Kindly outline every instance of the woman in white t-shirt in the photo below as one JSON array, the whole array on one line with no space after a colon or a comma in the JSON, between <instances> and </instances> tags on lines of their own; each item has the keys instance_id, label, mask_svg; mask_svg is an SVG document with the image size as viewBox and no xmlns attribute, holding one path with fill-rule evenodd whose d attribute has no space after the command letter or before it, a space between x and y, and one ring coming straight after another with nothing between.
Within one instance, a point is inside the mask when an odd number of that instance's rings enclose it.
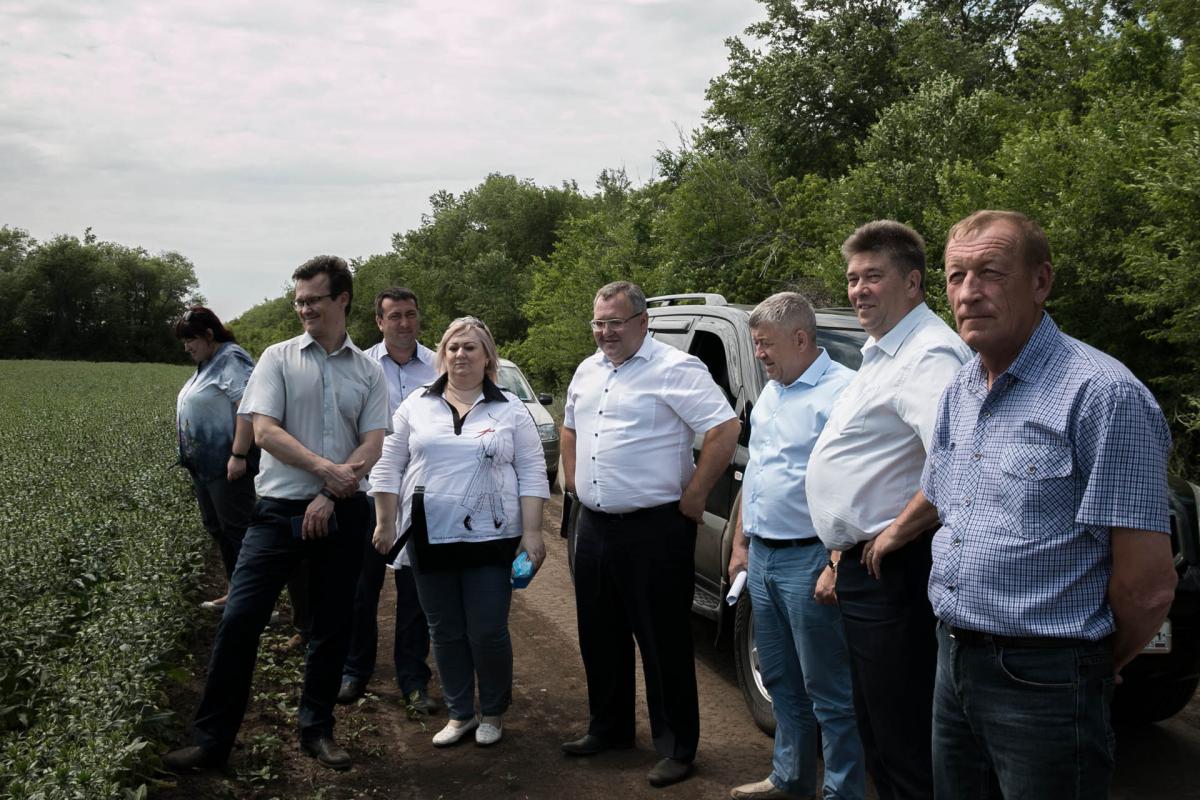
<instances>
[{"instance_id":1,"label":"woman in white t-shirt","mask_svg":"<svg viewBox=\"0 0 1200 800\"><path fill-rule=\"evenodd\" d=\"M408 552L414 567L419 596L430 625L430 635L450 720L432 739L435 746L453 745L474 730L477 744L494 745L503 735L502 716L511 702L512 652L508 626L513 558L523 550L537 568L546 555L541 530L542 506L549 493L544 457L536 426L522 401L496 384L498 355L488 326L472 316L452 321L438 346L435 365L441 376L427 387L412 392L394 413L392 434L386 438L382 456L371 475L378 520L373 543L382 553L390 550L400 531L410 534ZM478 683L479 716L474 701Z\"/></svg>"}]
</instances>

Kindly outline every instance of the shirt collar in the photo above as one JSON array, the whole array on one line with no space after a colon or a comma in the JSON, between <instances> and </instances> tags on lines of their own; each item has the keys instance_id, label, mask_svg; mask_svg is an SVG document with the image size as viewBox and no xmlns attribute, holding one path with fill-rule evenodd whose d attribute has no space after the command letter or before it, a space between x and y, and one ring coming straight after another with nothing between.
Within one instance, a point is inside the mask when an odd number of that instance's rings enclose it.
<instances>
[{"instance_id":1,"label":"shirt collar","mask_svg":"<svg viewBox=\"0 0 1200 800\"><path fill-rule=\"evenodd\" d=\"M1005 374L1023 382L1035 382L1045 369L1053 351L1062 334L1047 312L1043 311L1042 319L1013 362L997 380L1001 379ZM980 357L977 353L968 364L965 373L968 388L978 397L985 397L988 393L988 375Z\"/></svg>"},{"instance_id":2,"label":"shirt collar","mask_svg":"<svg viewBox=\"0 0 1200 800\"><path fill-rule=\"evenodd\" d=\"M482 384L482 394L485 402L508 402L508 399L500 388L485 375ZM424 390L423 396L435 395L439 397L443 396L445 388L448 382L448 374L444 373Z\"/></svg>"},{"instance_id":3,"label":"shirt collar","mask_svg":"<svg viewBox=\"0 0 1200 800\"><path fill-rule=\"evenodd\" d=\"M816 358L808 368L790 384L784 386L777 381L771 381L783 389L787 389L801 385L814 386L818 384L821 378L833 361L823 347L818 348L819 352Z\"/></svg>"},{"instance_id":4,"label":"shirt collar","mask_svg":"<svg viewBox=\"0 0 1200 800\"><path fill-rule=\"evenodd\" d=\"M1035 380L1043 370L1061 334L1058 328L1049 315L1043 309L1042 318L1016 358L1006 371L1019 380L1029 382Z\"/></svg>"},{"instance_id":5,"label":"shirt collar","mask_svg":"<svg viewBox=\"0 0 1200 800\"><path fill-rule=\"evenodd\" d=\"M624 366L636 358L640 358L646 361L652 360L654 355L656 342L648 331L642 343L636 352L619 366ZM607 357L602 350L598 349L597 354L600 365L611 367L612 363Z\"/></svg>"},{"instance_id":6,"label":"shirt collar","mask_svg":"<svg viewBox=\"0 0 1200 800\"><path fill-rule=\"evenodd\" d=\"M870 336L861 348L864 355L872 347L877 348L885 353L890 357L894 357L904 342L921 321L933 313L923 301L905 315L890 331L878 340Z\"/></svg>"},{"instance_id":7,"label":"shirt collar","mask_svg":"<svg viewBox=\"0 0 1200 800\"><path fill-rule=\"evenodd\" d=\"M326 354L330 357L334 356L348 348L352 351L360 350L354 345L348 332L347 332L341 345L333 351ZM314 344L320 346L316 339L311 336L306 330L300 337L300 349L303 350Z\"/></svg>"},{"instance_id":8,"label":"shirt collar","mask_svg":"<svg viewBox=\"0 0 1200 800\"><path fill-rule=\"evenodd\" d=\"M433 367L436 355L434 352L417 341L414 359L424 364ZM386 360L390 358L385 342L380 341L369 349L367 353L382 363ZM412 360L405 362L405 366L412 363Z\"/></svg>"}]
</instances>

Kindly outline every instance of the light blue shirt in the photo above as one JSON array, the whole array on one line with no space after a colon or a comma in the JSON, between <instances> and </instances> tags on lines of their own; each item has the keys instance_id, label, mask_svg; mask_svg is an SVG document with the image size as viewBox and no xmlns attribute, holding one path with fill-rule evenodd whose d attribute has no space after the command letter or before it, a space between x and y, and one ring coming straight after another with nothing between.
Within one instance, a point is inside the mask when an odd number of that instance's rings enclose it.
<instances>
[{"instance_id":1,"label":"light blue shirt","mask_svg":"<svg viewBox=\"0 0 1200 800\"><path fill-rule=\"evenodd\" d=\"M1100 639L1114 631L1114 618L1106 596L1112 571L1111 528L1117 527L1169 533L1167 462L1171 434L1154 397L1120 362L1060 332L1047 314L1012 365L989 386L979 357L965 365L939 402L932 449L923 474L923 494L936 506L943 526L934 538L929 597L935 614L949 625L1006 636Z\"/></svg>"},{"instance_id":2,"label":"light blue shirt","mask_svg":"<svg viewBox=\"0 0 1200 800\"><path fill-rule=\"evenodd\" d=\"M246 388L239 411L243 415L262 414L277 420L300 444L315 454L338 464L343 463L362 441L362 435L373 430L389 430L388 397L385 378L378 362L368 357L352 343L348 335L341 347L329 353L307 333L270 346L263 352ZM264 450L255 488L259 496L283 499L311 499L319 493L324 483L317 475L279 460ZM362 490L370 489L365 479L359 484Z\"/></svg>"},{"instance_id":3,"label":"light blue shirt","mask_svg":"<svg viewBox=\"0 0 1200 800\"><path fill-rule=\"evenodd\" d=\"M202 480L212 480L226 475L226 464L231 452L235 431L236 405L241 399L255 364L249 354L236 343L227 342L220 345L209 360L201 364L181 389L177 399L177 429L181 464L193 472Z\"/></svg>"},{"instance_id":4,"label":"light blue shirt","mask_svg":"<svg viewBox=\"0 0 1200 800\"><path fill-rule=\"evenodd\" d=\"M385 343L381 341L365 351L367 356L378 361L382 367L387 383L389 402L388 418L391 419L402 402L414 389L433 383L438 376L434 366L436 353L418 342L414 356L402 365L393 360L387 350Z\"/></svg>"},{"instance_id":5,"label":"light blue shirt","mask_svg":"<svg viewBox=\"0 0 1200 800\"><path fill-rule=\"evenodd\" d=\"M804 488L810 454L828 419L835 400L850 382L854 371L832 360L822 347L817 358L796 380L786 386L773 379L764 387L752 412L748 462L743 483L742 525L746 534L771 539L802 539L816 537Z\"/></svg>"}]
</instances>

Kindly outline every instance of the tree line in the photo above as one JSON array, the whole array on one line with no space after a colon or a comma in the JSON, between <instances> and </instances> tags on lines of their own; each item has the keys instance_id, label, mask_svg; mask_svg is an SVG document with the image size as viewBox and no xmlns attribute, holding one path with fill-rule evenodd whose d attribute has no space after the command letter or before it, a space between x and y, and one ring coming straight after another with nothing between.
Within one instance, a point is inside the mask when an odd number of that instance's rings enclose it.
<instances>
[{"instance_id":1,"label":"tree line","mask_svg":"<svg viewBox=\"0 0 1200 800\"><path fill-rule=\"evenodd\" d=\"M40 243L20 229L0 226L0 334L4 358L39 358L99 361L180 361L183 352L173 335L173 326L190 300L202 301L192 263L177 253L169 252L152 255L141 249L97 240L89 228L82 239L65 235Z\"/></svg>"},{"instance_id":2,"label":"tree line","mask_svg":"<svg viewBox=\"0 0 1200 800\"><path fill-rule=\"evenodd\" d=\"M364 346L378 339L369 308L370 297L384 285L407 284L421 296L427 340L435 338L450 319L469 312L487 321L504 349L542 388L561 388L593 344L586 324L595 287L618 278L637 280L649 293L718 292L733 302L753 303L785 287L805 292L819 305L846 305L840 243L859 223L882 216L907 222L926 236L930 258L930 305L945 315L940 253L950 224L982 207L1018 209L1043 223L1052 245L1056 277L1048 308L1062 329L1120 358L1157 393L1179 439L1177 466L1186 467L1200 442L1200 288L1195 279L1200 241L1200 20L1192 0L924 0L902 4L881 0L761 0L765 17L728 42L728 68L710 81L703 124L656 154L657 176L635 187L621 169L604 170L587 192L570 180L554 187L495 173L462 194L437 193L418 227L394 235L390 251L356 260L356 299L350 334ZM257 305L232 324L252 352L299 330L286 296Z\"/></svg>"}]
</instances>

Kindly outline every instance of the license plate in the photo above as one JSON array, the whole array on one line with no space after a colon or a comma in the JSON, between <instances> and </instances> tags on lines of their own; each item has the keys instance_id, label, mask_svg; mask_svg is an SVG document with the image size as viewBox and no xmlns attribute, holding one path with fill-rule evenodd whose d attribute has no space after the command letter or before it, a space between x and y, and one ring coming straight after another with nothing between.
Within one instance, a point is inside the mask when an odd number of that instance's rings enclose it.
<instances>
[{"instance_id":1,"label":"license plate","mask_svg":"<svg viewBox=\"0 0 1200 800\"><path fill-rule=\"evenodd\" d=\"M1172 636L1170 619L1164 621L1160 629L1148 643L1143 647L1143 653L1156 653L1163 654L1171 652L1171 648Z\"/></svg>"}]
</instances>

